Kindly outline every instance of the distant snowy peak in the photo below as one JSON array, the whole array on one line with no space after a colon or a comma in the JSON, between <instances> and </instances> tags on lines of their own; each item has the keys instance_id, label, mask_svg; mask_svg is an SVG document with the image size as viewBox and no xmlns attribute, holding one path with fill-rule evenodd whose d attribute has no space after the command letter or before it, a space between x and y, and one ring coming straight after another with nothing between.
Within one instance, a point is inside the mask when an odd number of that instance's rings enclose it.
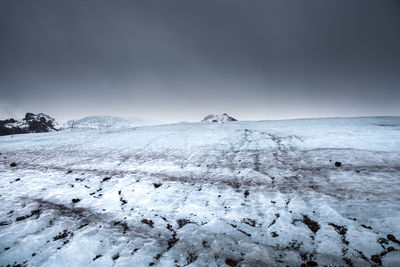
<instances>
[{"instance_id":1,"label":"distant snowy peak","mask_svg":"<svg viewBox=\"0 0 400 267\"><path fill-rule=\"evenodd\" d=\"M43 113L36 114L30 113L26 113L25 117L21 120L16 120L11 118L6 120L0 121L0 135L7 135L27 133L37 133L55 131L59 130L59 127L55 119Z\"/></svg>"},{"instance_id":2,"label":"distant snowy peak","mask_svg":"<svg viewBox=\"0 0 400 267\"><path fill-rule=\"evenodd\" d=\"M117 129L130 128L138 126L144 126L160 124L162 123L159 121L151 120L140 118L125 118L110 116L89 116L81 119L68 121L63 127L65 129L81 129L85 130L98 129L107 129L105 128Z\"/></svg>"},{"instance_id":3,"label":"distant snowy peak","mask_svg":"<svg viewBox=\"0 0 400 267\"><path fill-rule=\"evenodd\" d=\"M229 116L228 114L224 113L220 115L212 114L207 115L202 121L203 122L212 122L223 123L231 121L238 121L234 118Z\"/></svg>"}]
</instances>

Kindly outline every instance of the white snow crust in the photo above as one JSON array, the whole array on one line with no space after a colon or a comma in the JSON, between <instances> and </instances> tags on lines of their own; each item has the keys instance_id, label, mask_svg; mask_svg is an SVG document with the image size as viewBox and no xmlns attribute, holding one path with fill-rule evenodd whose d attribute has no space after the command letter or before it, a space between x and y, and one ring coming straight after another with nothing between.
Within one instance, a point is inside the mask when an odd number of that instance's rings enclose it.
<instances>
[{"instance_id":1,"label":"white snow crust","mask_svg":"<svg viewBox=\"0 0 400 267\"><path fill-rule=\"evenodd\" d=\"M53 266L241 266L299 266L303 263L332 266L400 266L400 117L368 117L249 122L232 122L224 124L198 123L185 123L123 129L108 129L88 131L65 131L0 137L0 265Z\"/></svg>"}]
</instances>

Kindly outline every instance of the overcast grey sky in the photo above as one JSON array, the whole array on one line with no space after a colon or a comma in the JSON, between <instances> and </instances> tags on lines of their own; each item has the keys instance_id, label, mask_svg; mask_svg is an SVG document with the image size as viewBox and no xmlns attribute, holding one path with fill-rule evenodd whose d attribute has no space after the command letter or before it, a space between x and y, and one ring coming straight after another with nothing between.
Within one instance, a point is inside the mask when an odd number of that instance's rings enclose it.
<instances>
[{"instance_id":1,"label":"overcast grey sky","mask_svg":"<svg viewBox=\"0 0 400 267\"><path fill-rule=\"evenodd\" d=\"M227 112L238 119L249 120L336 116L400 115L400 1L337 0L333 1L261 1L209 0L155 1L38 0L34 1L0 1L0 119L12 116L21 117L26 112L44 112L62 121L89 115L111 115L160 119L166 121L197 121L207 114Z\"/></svg>"}]
</instances>

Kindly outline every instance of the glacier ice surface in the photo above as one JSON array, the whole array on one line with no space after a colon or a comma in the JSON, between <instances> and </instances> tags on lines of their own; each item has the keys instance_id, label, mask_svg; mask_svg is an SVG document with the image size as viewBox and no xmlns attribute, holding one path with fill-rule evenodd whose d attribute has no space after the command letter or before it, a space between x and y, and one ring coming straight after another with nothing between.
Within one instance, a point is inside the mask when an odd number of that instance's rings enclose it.
<instances>
[{"instance_id":1,"label":"glacier ice surface","mask_svg":"<svg viewBox=\"0 0 400 267\"><path fill-rule=\"evenodd\" d=\"M400 264L400 117L372 117L368 118L344 118L248 122L232 122L225 124L185 123L123 129L109 129L86 131L68 131L0 137L0 265L17 264L32 266L178 266L190 265L195 266L299 266L303 264L368 266L373 265L395 266ZM10 162L16 162L16 167L10 167ZM342 162L340 167L335 166L335 162Z\"/></svg>"}]
</instances>

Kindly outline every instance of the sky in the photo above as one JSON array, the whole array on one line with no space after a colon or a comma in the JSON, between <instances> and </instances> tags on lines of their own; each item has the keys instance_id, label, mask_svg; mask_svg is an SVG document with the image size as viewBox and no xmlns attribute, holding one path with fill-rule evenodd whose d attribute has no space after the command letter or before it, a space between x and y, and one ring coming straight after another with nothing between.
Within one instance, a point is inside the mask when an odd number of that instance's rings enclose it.
<instances>
[{"instance_id":1,"label":"sky","mask_svg":"<svg viewBox=\"0 0 400 267\"><path fill-rule=\"evenodd\" d=\"M47 0L0 1L0 120L10 117L21 118L27 112L43 112L61 121L92 115L111 115L125 117L138 117L161 120L166 122L183 121L199 121L209 113L226 113L240 120L254 120L317 117L393 115L400 115L400 2L375 0L295 1L177 0L157 1Z\"/></svg>"}]
</instances>

